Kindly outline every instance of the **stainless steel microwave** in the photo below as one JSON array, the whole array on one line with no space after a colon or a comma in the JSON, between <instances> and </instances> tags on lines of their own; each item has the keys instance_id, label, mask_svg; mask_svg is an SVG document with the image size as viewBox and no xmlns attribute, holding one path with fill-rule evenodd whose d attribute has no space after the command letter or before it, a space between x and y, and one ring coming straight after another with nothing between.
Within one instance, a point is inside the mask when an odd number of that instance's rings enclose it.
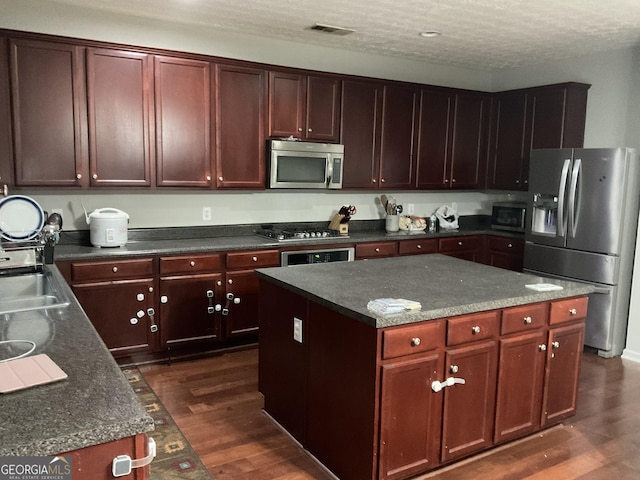
<instances>
[{"instance_id":1,"label":"stainless steel microwave","mask_svg":"<svg viewBox=\"0 0 640 480\"><path fill-rule=\"evenodd\" d=\"M342 185L344 150L344 146L340 144L319 143L283 140L269 140L269 172L268 187L276 189L281 188L304 189L341 189Z\"/></svg>"},{"instance_id":2,"label":"stainless steel microwave","mask_svg":"<svg viewBox=\"0 0 640 480\"><path fill-rule=\"evenodd\" d=\"M492 209L491 229L519 232L524 232L526 224L526 202L498 202L493 204Z\"/></svg>"}]
</instances>

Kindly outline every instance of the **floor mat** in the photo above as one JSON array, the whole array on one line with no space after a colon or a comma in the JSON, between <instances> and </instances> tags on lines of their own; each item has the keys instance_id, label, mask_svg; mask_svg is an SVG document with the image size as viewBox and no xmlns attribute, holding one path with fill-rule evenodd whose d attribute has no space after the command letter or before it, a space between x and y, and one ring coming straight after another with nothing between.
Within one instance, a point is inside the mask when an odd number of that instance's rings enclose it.
<instances>
[{"instance_id":1,"label":"floor mat","mask_svg":"<svg viewBox=\"0 0 640 480\"><path fill-rule=\"evenodd\" d=\"M151 466L150 480L214 480L195 452L156 395L147 383L137 368L129 367L122 370L134 391L149 414L154 419L155 430L149 434L154 438L157 446L157 455Z\"/></svg>"}]
</instances>

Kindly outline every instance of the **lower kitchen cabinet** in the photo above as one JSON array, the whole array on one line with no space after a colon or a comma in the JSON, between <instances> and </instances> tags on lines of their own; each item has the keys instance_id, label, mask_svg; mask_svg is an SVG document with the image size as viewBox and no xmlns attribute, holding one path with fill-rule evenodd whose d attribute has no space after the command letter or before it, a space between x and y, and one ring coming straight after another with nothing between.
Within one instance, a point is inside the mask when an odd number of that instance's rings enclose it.
<instances>
[{"instance_id":1,"label":"lower kitchen cabinet","mask_svg":"<svg viewBox=\"0 0 640 480\"><path fill-rule=\"evenodd\" d=\"M483 236L475 235L470 236L443 237L439 239L439 243L438 252L443 254L470 261L479 262L483 256Z\"/></svg>"},{"instance_id":2,"label":"lower kitchen cabinet","mask_svg":"<svg viewBox=\"0 0 640 480\"><path fill-rule=\"evenodd\" d=\"M397 242L373 242L371 243L358 243L355 247L355 256L356 260L372 258L378 258L394 256L396 255L398 248Z\"/></svg>"},{"instance_id":3,"label":"lower kitchen cabinet","mask_svg":"<svg viewBox=\"0 0 640 480\"><path fill-rule=\"evenodd\" d=\"M72 290L92 323L111 352L116 357L125 356L133 353L148 352L157 349L158 321L156 311L155 296L156 282L153 258L136 259L114 261L72 262L61 266L61 270L71 284Z\"/></svg>"},{"instance_id":4,"label":"lower kitchen cabinet","mask_svg":"<svg viewBox=\"0 0 640 480\"><path fill-rule=\"evenodd\" d=\"M507 237L492 235L487 235L487 263L492 266L517 271L522 271L523 267L524 251L524 238Z\"/></svg>"},{"instance_id":5,"label":"lower kitchen cabinet","mask_svg":"<svg viewBox=\"0 0 640 480\"><path fill-rule=\"evenodd\" d=\"M158 329L154 305L154 278L112 281L72 285L73 291L94 326L114 357L153 350Z\"/></svg>"}]
</instances>

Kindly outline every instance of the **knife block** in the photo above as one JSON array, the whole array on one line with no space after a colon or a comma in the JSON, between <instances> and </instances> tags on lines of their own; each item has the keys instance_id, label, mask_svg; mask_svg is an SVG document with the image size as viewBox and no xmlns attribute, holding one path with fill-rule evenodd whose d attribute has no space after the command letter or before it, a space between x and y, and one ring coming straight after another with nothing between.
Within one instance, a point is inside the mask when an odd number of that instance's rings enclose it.
<instances>
[{"instance_id":1,"label":"knife block","mask_svg":"<svg viewBox=\"0 0 640 480\"><path fill-rule=\"evenodd\" d=\"M342 223L342 222L346 215L336 214L332 219L328 227L329 231L330 230L338 231L340 235L348 235L348 223Z\"/></svg>"}]
</instances>

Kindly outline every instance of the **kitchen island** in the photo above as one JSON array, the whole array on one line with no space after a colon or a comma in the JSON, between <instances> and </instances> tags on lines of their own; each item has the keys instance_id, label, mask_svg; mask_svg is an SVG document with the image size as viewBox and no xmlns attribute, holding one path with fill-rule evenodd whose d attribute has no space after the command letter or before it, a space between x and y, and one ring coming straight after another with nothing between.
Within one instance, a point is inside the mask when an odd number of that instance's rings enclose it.
<instances>
[{"instance_id":1,"label":"kitchen island","mask_svg":"<svg viewBox=\"0 0 640 480\"><path fill-rule=\"evenodd\" d=\"M263 269L256 270L261 282L259 387L265 398L264 410L341 480L404 479L550 426L575 413L587 298L593 287L577 283L550 280L435 254L338 263ZM376 315L366 308L369 301L380 298L403 298L421 303L422 308L393 315ZM559 290L535 291L525 285L553 283Z\"/></svg>"},{"instance_id":2,"label":"kitchen island","mask_svg":"<svg viewBox=\"0 0 640 480\"><path fill-rule=\"evenodd\" d=\"M71 456L75 479L78 472L83 472L78 478L107 479L113 457L125 453L134 458L144 457L147 453L146 433L154 429L153 420L147 413L55 266L47 264L46 268L56 277L56 282L64 291L63 296L69 300L68 305L55 308L0 314L0 340L28 340L36 343L34 354L46 353L67 375L66 379L0 395L0 456L34 456L63 454ZM0 345L0 360L10 358L27 350L23 344ZM123 478L147 478L135 470L132 474Z\"/></svg>"}]
</instances>

